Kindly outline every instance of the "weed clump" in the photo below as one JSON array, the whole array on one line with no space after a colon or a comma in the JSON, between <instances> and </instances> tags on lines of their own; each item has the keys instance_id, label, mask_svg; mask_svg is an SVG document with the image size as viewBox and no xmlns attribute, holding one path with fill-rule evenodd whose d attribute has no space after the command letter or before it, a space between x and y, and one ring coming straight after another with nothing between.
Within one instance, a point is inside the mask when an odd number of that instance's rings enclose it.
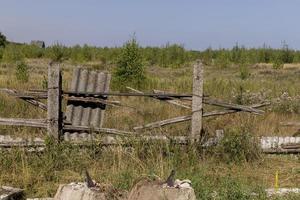
<instances>
[{"instance_id":1,"label":"weed clump","mask_svg":"<svg viewBox=\"0 0 300 200\"><path fill-rule=\"evenodd\" d=\"M257 160L261 157L260 150L258 143L248 129L244 127L240 128L235 128L226 130L224 138L221 141L216 148L216 152L220 160L223 161L227 163L236 163L238 164L244 162L248 162Z\"/></svg>"},{"instance_id":2,"label":"weed clump","mask_svg":"<svg viewBox=\"0 0 300 200\"><path fill-rule=\"evenodd\" d=\"M284 64L280 59L276 59L273 64L273 66L272 64L273 69L282 69L284 65Z\"/></svg>"},{"instance_id":3,"label":"weed clump","mask_svg":"<svg viewBox=\"0 0 300 200\"><path fill-rule=\"evenodd\" d=\"M24 62L20 61L16 63L16 69L15 76L16 74L16 79L21 82L28 82L29 78L29 74L28 67Z\"/></svg>"}]
</instances>

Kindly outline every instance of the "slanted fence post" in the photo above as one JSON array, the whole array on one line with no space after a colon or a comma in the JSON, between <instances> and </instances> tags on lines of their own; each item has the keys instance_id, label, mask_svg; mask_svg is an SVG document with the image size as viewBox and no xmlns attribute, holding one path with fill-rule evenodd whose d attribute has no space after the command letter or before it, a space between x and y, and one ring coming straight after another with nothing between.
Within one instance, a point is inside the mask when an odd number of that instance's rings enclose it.
<instances>
[{"instance_id":1,"label":"slanted fence post","mask_svg":"<svg viewBox=\"0 0 300 200\"><path fill-rule=\"evenodd\" d=\"M61 135L62 129L62 113L61 109L62 97L62 80L60 66L57 64L53 64L48 67L48 90L47 111L47 119L48 123L47 127L48 135L53 137L57 140L59 141Z\"/></svg>"},{"instance_id":2,"label":"slanted fence post","mask_svg":"<svg viewBox=\"0 0 300 200\"><path fill-rule=\"evenodd\" d=\"M204 80L203 73L203 65L200 60L197 60L195 64L194 63L193 78L193 86L192 107L192 118L191 127L190 142L193 143L196 141L199 141L202 129L202 121L203 107L202 103L203 93L203 78Z\"/></svg>"}]
</instances>

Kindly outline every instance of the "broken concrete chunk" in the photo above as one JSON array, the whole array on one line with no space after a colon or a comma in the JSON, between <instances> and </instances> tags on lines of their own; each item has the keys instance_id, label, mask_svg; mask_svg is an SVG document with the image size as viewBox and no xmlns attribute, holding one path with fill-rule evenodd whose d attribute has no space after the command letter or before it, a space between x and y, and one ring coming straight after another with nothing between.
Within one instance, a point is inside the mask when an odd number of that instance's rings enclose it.
<instances>
[{"instance_id":1,"label":"broken concrete chunk","mask_svg":"<svg viewBox=\"0 0 300 200\"><path fill-rule=\"evenodd\" d=\"M91 189L87 187L84 183L72 183L70 184L64 185L60 185L56 194L54 198L56 200L106 200L105 196L104 192L103 194L100 190L95 189Z\"/></svg>"},{"instance_id":2,"label":"broken concrete chunk","mask_svg":"<svg viewBox=\"0 0 300 200\"><path fill-rule=\"evenodd\" d=\"M169 187L162 184L157 183L143 180L139 182L134 186L129 195L128 200L181 200L196 200L196 197L193 189L188 181L186 182L180 182L179 179L177 183L178 184L173 187ZM181 183L184 184L184 187L180 187Z\"/></svg>"},{"instance_id":3,"label":"broken concrete chunk","mask_svg":"<svg viewBox=\"0 0 300 200\"><path fill-rule=\"evenodd\" d=\"M89 188L85 183L69 183L71 184L60 185L54 198L54 200L124 200L125 198L121 192L117 191L111 187L104 187L106 186L101 187L100 184L95 184L98 186Z\"/></svg>"},{"instance_id":4,"label":"broken concrete chunk","mask_svg":"<svg viewBox=\"0 0 300 200\"><path fill-rule=\"evenodd\" d=\"M285 195L294 193L295 194L300 194L300 188L276 188L278 189L274 188L268 188L270 189L266 189L266 192L268 197L274 196L278 195L276 196L283 196Z\"/></svg>"},{"instance_id":5,"label":"broken concrete chunk","mask_svg":"<svg viewBox=\"0 0 300 200\"><path fill-rule=\"evenodd\" d=\"M0 187L0 200L23 200L24 198L24 194L22 189L5 186L1 186L3 187Z\"/></svg>"}]
</instances>

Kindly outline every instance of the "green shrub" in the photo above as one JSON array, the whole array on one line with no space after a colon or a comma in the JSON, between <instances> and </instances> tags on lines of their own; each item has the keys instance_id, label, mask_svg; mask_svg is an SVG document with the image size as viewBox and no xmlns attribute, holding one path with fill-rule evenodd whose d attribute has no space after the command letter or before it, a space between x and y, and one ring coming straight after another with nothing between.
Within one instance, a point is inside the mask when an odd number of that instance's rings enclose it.
<instances>
[{"instance_id":1,"label":"green shrub","mask_svg":"<svg viewBox=\"0 0 300 200\"><path fill-rule=\"evenodd\" d=\"M61 62L69 58L69 53L67 47L66 47L61 44L57 43L53 45L52 46L47 48L47 54L48 54L47 56L53 60L51 61L57 62Z\"/></svg>"},{"instance_id":2,"label":"green shrub","mask_svg":"<svg viewBox=\"0 0 300 200\"><path fill-rule=\"evenodd\" d=\"M28 67L24 62L20 61L19 60L16 64L16 73L15 71L16 79L19 81L24 82L28 82L29 78L29 74Z\"/></svg>"},{"instance_id":3,"label":"green shrub","mask_svg":"<svg viewBox=\"0 0 300 200\"><path fill-rule=\"evenodd\" d=\"M257 160L258 159L260 158L260 149L258 145L258 143L248 129L249 128L242 127L240 128L235 128L229 129L225 131L225 135L224 137L218 145L216 150L217 154L221 160L226 162L229 163L233 162L234 163L239 163Z\"/></svg>"},{"instance_id":4,"label":"green shrub","mask_svg":"<svg viewBox=\"0 0 300 200\"><path fill-rule=\"evenodd\" d=\"M135 38L133 38L124 44L121 54L117 62L117 66L115 71L114 74L115 82L116 82L118 86L122 87L126 86L126 84L135 86L140 87L140 85L144 82L145 78L145 74L143 61L139 46Z\"/></svg>"},{"instance_id":5,"label":"green shrub","mask_svg":"<svg viewBox=\"0 0 300 200\"><path fill-rule=\"evenodd\" d=\"M282 69L284 65L284 64L280 59L276 59L275 62L274 62L272 67L274 68L272 69Z\"/></svg>"},{"instance_id":6,"label":"green shrub","mask_svg":"<svg viewBox=\"0 0 300 200\"><path fill-rule=\"evenodd\" d=\"M250 192L246 190L248 189L242 186L244 185L242 184L237 180L232 179L234 178L229 177L225 177L224 180L222 180L220 189L219 194L220 199L233 200L246 200L251 199Z\"/></svg>"}]
</instances>

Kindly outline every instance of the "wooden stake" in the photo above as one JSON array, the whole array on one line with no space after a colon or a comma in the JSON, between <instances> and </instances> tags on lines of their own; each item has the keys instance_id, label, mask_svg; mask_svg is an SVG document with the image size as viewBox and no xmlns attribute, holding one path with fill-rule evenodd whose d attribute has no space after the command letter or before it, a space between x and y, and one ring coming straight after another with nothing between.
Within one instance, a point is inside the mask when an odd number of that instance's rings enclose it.
<instances>
[{"instance_id":1,"label":"wooden stake","mask_svg":"<svg viewBox=\"0 0 300 200\"><path fill-rule=\"evenodd\" d=\"M194 63L193 80L193 86L192 107L192 120L191 127L190 142L193 143L196 141L199 141L201 132L202 130L202 119L203 107L202 103L203 93L203 78L204 80L203 73L203 65L200 60L197 60L195 64Z\"/></svg>"},{"instance_id":2,"label":"wooden stake","mask_svg":"<svg viewBox=\"0 0 300 200\"><path fill-rule=\"evenodd\" d=\"M48 92L47 111L48 109L47 115L48 127L47 125L48 135L52 136L59 141L59 139L61 135L62 127L62 119L61 104L62 98L61 94L62 88L62 81L60 68L58 64L53 64L55 65L50 65L48 68Z\"/></svg>"}]
</instances>

